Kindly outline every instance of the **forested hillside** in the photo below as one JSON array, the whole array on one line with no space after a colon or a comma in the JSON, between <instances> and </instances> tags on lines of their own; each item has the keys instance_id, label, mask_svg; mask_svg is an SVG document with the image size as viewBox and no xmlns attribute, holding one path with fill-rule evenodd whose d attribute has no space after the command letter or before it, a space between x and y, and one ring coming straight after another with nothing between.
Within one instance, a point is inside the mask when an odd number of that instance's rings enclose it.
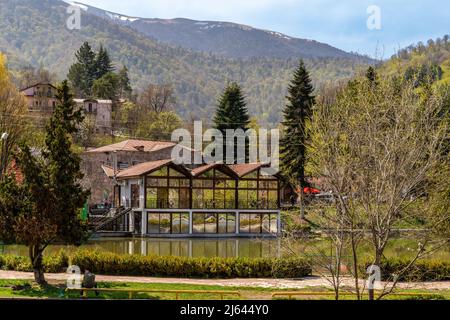
<instances>
[{"instance_id":1,"label":"forested hillside","mask_svg":"<svg viewBox=\"0 0 450 320\"><path fill-rule=\"evenodd\" d=\"M217 98L227 81L234 80L241 84L247 96L250 114L257 115L261 123L278 124L283 106L287 84L298 61L298 58L282 59L267 58L235 59L228 59L208 54L200 53L177 47L172 47L150 39L130 28L83 12L80 30L70 30L66 28L67 13L66 8L67 4L57 0L0 0L0 50L7 55L10 69L17 74L25 65L43 66L57 75L58 80L65 78L70 66L74 61L74 54L84 41L88 41L97 49L102 44L109 51L119 70L123 65L128 67L133 87L138 90L150 83L171 83L174 87L177 100L176 110L184 119L201 118L210 120ZM316 86L326 81L332 81L352 76L357 70L365 68L368 59L342 58L320 59L306 59L306 65L311 71L311 75Z\"/></svg>"},{"instance_id":2,"label":"forested hillside","mask_svg":"<svg viewBox=\"0 0 450 320\"><path fill-rule=\"evenodd\" d=\"M393 57L379 68L385 75L401 75L406 79L415 81L417 86L426 81L429 81L440 84L450 84L450 39L447 34L441 38L428 40L426 44L421 42L415 45L410 45L409 47L402 49Z\"/></svg>"}]
</instances>

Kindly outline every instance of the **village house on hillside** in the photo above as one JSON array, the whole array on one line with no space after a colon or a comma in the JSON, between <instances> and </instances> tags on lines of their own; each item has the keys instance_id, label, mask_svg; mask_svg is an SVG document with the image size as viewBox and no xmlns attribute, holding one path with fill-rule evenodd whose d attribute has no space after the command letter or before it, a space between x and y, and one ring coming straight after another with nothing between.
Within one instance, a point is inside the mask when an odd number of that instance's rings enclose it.
<instances>
[{"instance_id":1,"label":"village house on hillside","mask_svg":"<svg viewBox=\"0 0 450 320\"><path fill-rule=\"evenodd\" d=\"M26 99L29 112L46 114L47 113L51 113L56 105L56 100L55 96L57 88L49 83L38 83L21 90L21 92ZM112 100L92 99L74 99L74 100L78 107L83 109L86 115L92 115L95 119L95 128L97 133L104 134L110 134L112 129L112 122L113 102Z\"/></svg>"},{"instance_id":2,"label":"village house on hillside","mask_svg":"<svg viewBox=\"0 0 450 320\"><path fill-rule=\"evenodd\" d=\"M48 113L52 112L56 104L55 94L57 89L52 84L48 83L38 83L21 90L20 91L24 96L27 102L29 112L37 112Z\"/></svg>"}]
</instances>

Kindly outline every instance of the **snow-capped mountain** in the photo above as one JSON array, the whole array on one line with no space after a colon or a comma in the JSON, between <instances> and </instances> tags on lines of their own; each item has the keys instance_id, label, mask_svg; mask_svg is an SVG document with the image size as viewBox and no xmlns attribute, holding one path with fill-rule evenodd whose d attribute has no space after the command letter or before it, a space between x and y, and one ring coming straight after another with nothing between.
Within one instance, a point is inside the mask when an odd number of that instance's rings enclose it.
<instances>
[{"instance_id":1,"label":"snow-capped mountain","mask_svg":"<svg viewBox=\"0 0 450 320\"><path fill-rule=\"evenodd\" d=\"M71 4L80 6L83 10L102 18L110 20L122 25L126 25L153 39L169 44L198 51L209 52L233 58L268 57L288 58L293 57L306 57L310 58L319 57L341 57L350 58L354 56L360 59L360 57L333 47L329 45L312 40L295 38L278 32L259 29L237 23L213 21L197 21L183 18L167 19L133 17L100 9L75 1L65 1Z\"/></svg>"}]
</instances>

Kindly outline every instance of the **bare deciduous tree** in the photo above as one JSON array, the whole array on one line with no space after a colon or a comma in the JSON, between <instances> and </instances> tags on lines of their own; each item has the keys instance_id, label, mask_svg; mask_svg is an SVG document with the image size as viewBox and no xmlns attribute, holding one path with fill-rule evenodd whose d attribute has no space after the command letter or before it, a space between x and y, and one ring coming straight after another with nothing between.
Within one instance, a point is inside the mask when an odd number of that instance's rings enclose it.
<instances>
[{"instance_id":1,"label":"bare deciduous tree","mask_svg":"<svg viewBox=\"0 0 450 320\"><path fill-rule=\"evenodd\" d=\"M448 167L448 155L444 149L448 132L448 111L444 97L437 89L425 88L417 91L411 84L394 79L374 83L367 80L355 80L337 94L336 98L318 104L315 110L311 127L312 143L310 153L312 166L315 175L324 179L334 195L336 211L343 215L346 227L352 230L360 229L367 232L369 241L373 250L374 264L381 264L386 246L392 238L392 231L399 226L420 220L423 231L415 236L417 247L417 253L411 260L411 265L400 272L405 272L414 265L415 261L437 246L448 241L449 211L449 199L434 196L435 191L449 190L443 167ZM392 281L384 290L380 297L392 292L398 281ZM435 229L446 225L445 232L435 233ZM355 262L358 254L354 249ZM357 272L357 264L353 268ZM437 211L436 206L442 207Z\"/></svg>"},{"instance_id":2,"label":"bare deciduous tree","mask_svg":"<svg viewBox=\"0 0 450 320\"><path fill-rule=\"evenodd\" d=\"M2 152L0 173L3 175L7 167L8 160L10 156L13 147L21 137L23 137L27 130L27 123L26 119L27 111L26 103L23 96L18 91L12 83L10 77L9 73L5 66L6 60L4 56L0 54L0 135L7 132L7 138L2 140Z\"/></svg>"},{"instance_id":3,"label":"bare deciduous tree","mask_svg":"<svg viewBox=\"0 0 450 320\"><path fill-rule=\"evenodd\" d=\"M169 84L160 85L150 84L144 90L139 97L138 102L141 108L147 111L152 111L158 113L170 110L175 103L175 98L173 86Z\"/></svg>"}]
</instances>

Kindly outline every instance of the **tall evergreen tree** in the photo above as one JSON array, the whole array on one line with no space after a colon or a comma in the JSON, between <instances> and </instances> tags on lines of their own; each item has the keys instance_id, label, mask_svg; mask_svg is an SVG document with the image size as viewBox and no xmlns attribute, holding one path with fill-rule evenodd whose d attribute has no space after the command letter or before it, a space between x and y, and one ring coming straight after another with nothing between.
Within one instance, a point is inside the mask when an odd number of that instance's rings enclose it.
<instances>
[{"instance_id":1,"label":"tall evergreen tree","mask_svg":"<svg viewBox=\"0 0 450 320\"><path fill-rule=\"evenodd\" d=\"M126 66L122 66L124 67L119 71L118 75L119 79L118 88L118 94L120 98L131 98L132 93L132 89L128 73L128 69Z\"/></svg>"},{"instance_id":2,"label":"tall evergreen tree","mask_svg":"<svg viewBox=\"0 0 450 320\"><path fill-rule=\"evenodd\" d=\"M109 73L114 71L115 69L112 63L109 55L106 49L101 44L99 51L96 56L95 61L96 74L95 75L96 79L100 79L101 78L105 75Z\"/></svg>"},{"instance_id":3,"label":"tall evergreen tree","mask_svg":"<svg viewBox=\"0 0 450 320\"><path fill-rule=\"evenodd\" d=\"M314 89L308 72L302 59L297 69L295 70L293 79L288 88L288 94L287 98L288 102L283 111L284 117L283 123L284 131L280 143L280 148L281 166L283 173L289 180L299 184L302 189L306 185L305 176L305 170L306 148L308 136L306 130L306 125L312 114L312 108L315 102L315 98L312 94Z\"/></svg>"},{"instance_id":4,"label":"tall evergreen tree","mask_svg":"<svg viewBox=\"0 0 450 320\"><path fill-rule=\"evenodd\" d=\"M371 65L366 71L366 77L371 84L372 86L376 86L378 83L377 78L377 74L375 70Z\"/></svg>"},{"instance_id":5,"label":"tall evergreen tree","mask_svg":"<svg viewBox=\"0 0 450 320\"><path fill-rule=\"evenodd\" d=\"M235 82L233 82L227 85L219 99L216 114L213 121L216 129L220 130L224 136L223 154L225 160L227 159L225 135L227 129L241 129L245 131L249 128L250 120L248 113L247 106L241 87ZM243 162L245 159L238 159L237 150L237 141L235 141L234 162L237 163L238 161ZM246 142L245 148L246 158L248 157L248 142Z\"/></svg>"},{"instance_id":6,"label":"tall evergreen tree","mask_svg":"<svg viewBox=\"0 0 450 320\"><path fill-rule=\"evenodd\" d=\"M90 96L93 82L96 78L96 56L88 42L85 42L75 54L76 58L76 62L69 68L68 78L77 95L84 97Z\"/></svg>"},{"instance_id":7,"label":"tall evergreen tree","mask_svg":"<svg viewBox=\"0 0 450 320\"><path fill-rule=\"evenodd\" d=\"M44 275L43 256L44 250L54 242L74 245L78 245L87 238L87 228L80 218L81 209L85 203L89 193L83 189L79 182L82 177L79 156L71 150L71 135L76 132L78 126L82 120L82 112L76 108L66 80L58 89L56 97L58 102L46 128L45 147L40 157L34 156L27 145L21 146L20 151L16 157L23 179L18 183L14 177L8 177L0 183L0 239L8 243L16 243L28 246L30 258L36 282L42 285L46 284Z\"/></svg>"},{"instance_id":8,"label":"tall evergreen tree","mask_svg":"<svg viewBox=\"0 0 450 320\"><path fill-rule=\"evenodd\" d=\"M102 77L94 81L92 88L92 93L95 98L108 99L114 101L118 101L119 91L119 76L112 72L106 74Z\"/></svg>"}]
</instances>

